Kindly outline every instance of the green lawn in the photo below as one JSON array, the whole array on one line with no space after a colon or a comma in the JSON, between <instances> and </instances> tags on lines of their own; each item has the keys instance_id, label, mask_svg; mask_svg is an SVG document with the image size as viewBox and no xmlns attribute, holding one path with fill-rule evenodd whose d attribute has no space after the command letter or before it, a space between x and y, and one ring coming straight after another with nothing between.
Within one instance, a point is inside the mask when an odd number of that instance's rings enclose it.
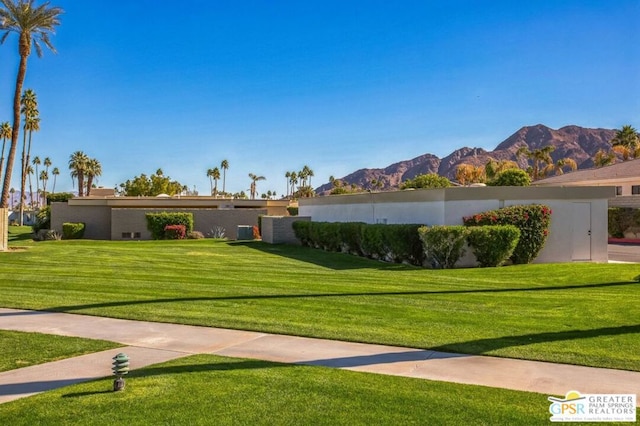
<instances>
[{"instance_id":1,"label":"green lawn","mask_svg":"<svg viewBox=\"0 0 640 426\"><path fill-rule=\"evenodd\" d=\"M29 333L0 330L0 372L58 360L62 359L115 348L121 346L115 343L98 340L83 339L74 337L56 336L37 333Z\"/></svg>"},{"instance_id":2,"label":"green lawn","mask_svg":"<svg viewBox=\"0 0 640 426\"><path fill-rule=\"evenodd\" d=\"M213 326L404 346L625 369L640 371L640 283L631 280L640 273L640 265L620 264L574 264L526 265L498 268L436 271L385 263L298 247L206 240L126 242L96 241L55 241L32 244L27 250L0 253L0 306Z\"/></svg>"},{"instance_id":3,"label":"green lawn","mask_svg":"<svg viewBox=\"0 0 640 426\"><path fill-rule=\"evenodd\" d=\"M126 380L126 390L117 393L111 392L113 379L109 378L63 388L0 406L0 424L11 425L57 424L74 425L183 424L188 425L412 425L523 425L548 424L550 415L546 395L415 379L362 373L319 367L300 366L208 355L197 355L134 371Z\"/></svg>"}]
</instances>

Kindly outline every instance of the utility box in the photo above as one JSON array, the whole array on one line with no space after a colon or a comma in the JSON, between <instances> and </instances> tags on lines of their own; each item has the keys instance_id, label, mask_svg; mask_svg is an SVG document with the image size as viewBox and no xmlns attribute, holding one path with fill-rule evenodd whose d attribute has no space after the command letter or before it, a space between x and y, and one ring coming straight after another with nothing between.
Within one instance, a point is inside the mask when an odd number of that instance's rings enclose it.
<instances>
[{"instance_id":1,"label":"utility box","mask_svg":"<svg viewBox=\"0 0 640 426\"><path fill-rule=\"evenodd\" d=\"M238 225L237 230L237 240L253 240L253 226L249 225Z\"/></svg>"}]
</instances>

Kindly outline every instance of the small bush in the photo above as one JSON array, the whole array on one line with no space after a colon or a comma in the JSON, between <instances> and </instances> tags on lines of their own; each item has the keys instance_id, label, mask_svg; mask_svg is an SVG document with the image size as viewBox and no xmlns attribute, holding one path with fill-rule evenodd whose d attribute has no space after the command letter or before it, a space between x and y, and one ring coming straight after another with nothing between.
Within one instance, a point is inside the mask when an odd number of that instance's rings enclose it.
<instances>
[{"instance_id":1,"label":"small bush","mask_svg":"<svg viewBox=\"0 0 640 426\"><path fill-rule=\"evenodd\" d=\"M63 230L62 234L64 239L80 239L83 237L85 229L85 223L63 223Z\"/></svg>"},{"instance_id":2,"label":"small bush","mask_svg":"<svg viewBox=\"0 0 640 426\"><path fill-rule=\"evenodd\" d=\"M474 253L478 262L481 267L494 267L502 265L512 254L517 244L520 237L520 231L517 227L510 225L497 225L495 226L489 226L469 227L469 234L467 237L467 241Z\"/></svg>"},{"instance_id":3,"label":"small bush","mask_svg":"<svg viewBox=\"0 0 640 426\"><path fill-rule=\"evenodd\" d=\"M166 239L165 232L165 227L168 225L183 225L185 228L185 235L193 230L193 213L177 212L162 212L160 213L146 213L147 229L152 233L152 238L156 240L161 239Z\"/></svg>"},{"instance_id":4,"label":"small bush","mask_svg":"<svg viewBox=\"0 0 640 426\"><path fill-rule=\"evenodd\" d=\"M288 208L287 206L287 211L290 216L298 216L299 209L300 208L296 207L289 206Z\"/></svg>"},{"instance_id":5,"label":"small bush","mask_svg":"<svg viewBox=\"0 0 640 426\"><path fill-rule=\"evenodd\" d=\"M508 169L499 173L492 179L487 182L487 186L530 186L531 182L531 179L527 172L521 169Z\"/></svg>"},{"instance_id":6,"label":"small bush","mask_svg":"<svg viewBox=\"0 0 640 426\"><path fill-rule=\"evenodd\" d=\"M455 264L465 253L464 244L469 233L469 229L461 225L453 226L440 226L424 227L418 228L418 232L423 245L426 261L434 268L440 269L447 268L453 268Z\"/></svg>"},{"instance_id":7,"label":"small bush","mask_svg":"<svg viewBox=\"0 0 640 426\"><path fill-rule=\"evenodd\" d=\"M164 239L184 239L186 235L186 227L183 225L166 225L164 229Z\"/></svg>"},{"instance_id":8,"label":"small bush","mask_svg":"<svg viewBox=\"0 0 640 426\"><path fill-rule=\"evenodd\" d=\"M225 236L226 231L224 227L220 226L215 226L208 232L207 236L210 238L218 239L222 239L226 237Z\"/></svg>"},{"instance_id":9,"label":"small bush","mask_svg":"<svg viewBox=\"0 0 640 426\"><path fill-rule=\"evenodd\" d=\"M190 239L204 239L205 237L203 233L199 231L193 231L189 233L188 232L187 238Z\"/></svg>"},{"instance_id":10,"label":"small bush","mask_svg":"<svg viewBox=\"0 0 640 426\"><path fill-rule=\"evenodd\" d=\"M618 238L624 238L624 232L630 228L635 227L640 227L640 209L626 208L608 208L608 232L611 237Z\"/></svg>"},{"instance_id":11,"label":"small bush","mask_svg":"<svg viewBox=\"0 0 640 426\"><path fill-rule=\"evenodd\" d=\"M253 239L258 240L256 239L261 239L261 237L260 228L256 225L255 224L252 228L252 231Z\"/></svg>"},{"instance_id":12,"label":"small bush","mask_svg":"<svg viewBox=\"0 0 640 426\"><path fill-rule=\"evenodd\" d=\"M520 231L521 235L511 257L512 262L516 264L526 264L535 259L546 241L549 231L550 220L552 212L550 208L544 205L530 204L532 205L515 205L496 210L489 211L463 218L464 224L468 226L501 225L515 225Z\"/></svg>"},{"instance_id":13,"label":"small bush","mask_svg":"<svg viewBox=\"0 0 640 426\"><path fill-rule=\"evenodd\" d=\"M33 232L37 234L41 230L50 228L51 209L50 206L42 207L36 215L36 219L35 223L32 227Z\"/></svg>"}]
</instances>

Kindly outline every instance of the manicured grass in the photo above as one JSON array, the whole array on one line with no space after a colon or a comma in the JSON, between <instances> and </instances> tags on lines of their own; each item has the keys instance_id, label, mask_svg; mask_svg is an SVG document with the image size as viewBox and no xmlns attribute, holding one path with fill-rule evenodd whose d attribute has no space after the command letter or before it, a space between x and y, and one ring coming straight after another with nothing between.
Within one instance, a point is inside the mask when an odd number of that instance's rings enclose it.
<instances>
[{"instance_id":1,"label":"manicured grass","mask_svg":"<svg viewBox=\"0 0 640 426\"><path fill-rule=\"evenodd\" d=\"M33 245L32 232L32 228L29 226L9 226L8 231L8 241L10 246L23 245Z\"/></svg>"},{"instance_id":2,"label":"manicured grass","mask_svg":"<svg viewBox=\"0 0 640 426\"><path fill-rule=\"evenodd\" d=\"M37 333L29 333L0 330L0 372L58 360L62 359L115 348L122 345L111 342L70 337L48 335Z\"/></svg>"},{"instance_id":3,"label":"manicured grass","mask_svg":"<svg viewBox=\"0 0 640 426\"><path fill-rule=\"evenodd\" d=\"M631 279L640 273L639 264L572 264L526 265L497 268L435 271L377 262L356 257L291 246L274 246L261 243L231 243L209 240L131 242L91 241L56 241L36 243L26 250L0 254L0 306L79 313L115 317L212 326L404 346L625 369L640 371L640 284Z\"/></svg>"},{"instance_id":4,"label":"manicured grass","mask_svg":"<svg viewBox=\"0 0 640 426\"><path fill-rule=\"evenodd\" d=\"M289 365L260 361L200 355L181 359L135 371L126 380L126 390L117 393L111 392L112 378L67 387L32 397L4 404L0 408L0 424L21 425L47 424L108 425L114 424L255 425L419 425L524 425L547 424L549 403L545 395L407 378L362 373L318 367Z\"/></svg>"}]
</instances>

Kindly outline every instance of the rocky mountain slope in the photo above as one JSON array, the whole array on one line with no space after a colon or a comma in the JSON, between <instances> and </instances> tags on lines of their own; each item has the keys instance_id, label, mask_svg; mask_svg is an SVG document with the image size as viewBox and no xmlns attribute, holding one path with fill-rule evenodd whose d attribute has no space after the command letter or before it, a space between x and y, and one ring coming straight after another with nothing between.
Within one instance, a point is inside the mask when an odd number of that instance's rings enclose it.
<instances>
[{"instance_id":1,"label":"rocky mountain slope","mask_svg":"<svg viewBox=\"0 0 640 426\"><path fill-rule=\"evenodd\" d=\"M593 167L592 158L599 149L610 150L610 140L615 136L615 130L607 129L592 129L571 125L555 130L540 124L522 128L499 144L493 151L487 151L481 148L462 147L441 159L434 155L428 153L415 158L390 165L385 168L373 169L361 169L339 179L347 186L353 184L366 189L372 188L372 182L380 182L375 189L386 190L398 188L401 182L420 174L437 173L453 180L457 167L462 164L484 165L488 159L518 161L515 154L521 146L526 145L530 151L552 145L556 147L551 157L556 161L561 158L572 158L578 165L578 169ZM331 182L316 188L316 194L327 194L332 188ZM526 169L526 159L519 159L520 166Z\"/></svg>"}]
</instances>

